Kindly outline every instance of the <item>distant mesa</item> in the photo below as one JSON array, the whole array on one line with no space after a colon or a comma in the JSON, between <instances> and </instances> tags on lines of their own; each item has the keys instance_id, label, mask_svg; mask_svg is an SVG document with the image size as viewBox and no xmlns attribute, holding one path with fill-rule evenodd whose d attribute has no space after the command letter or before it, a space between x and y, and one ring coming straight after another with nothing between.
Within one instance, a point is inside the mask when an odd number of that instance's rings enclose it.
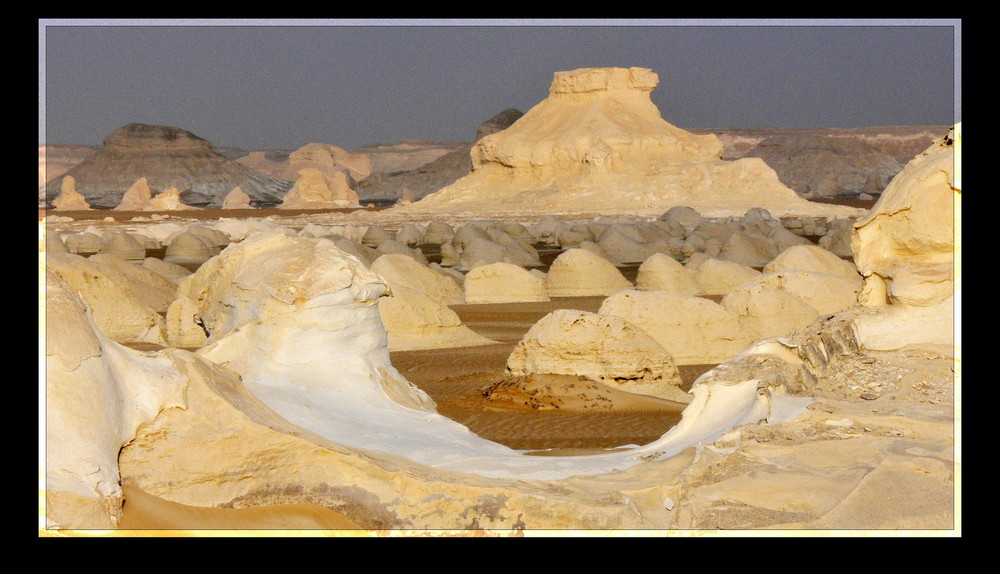
<instances>
[{"instance_id":1,"label":"distant mesa","mask_svg":"<svg viewBox=\"0 0 1000 574\"><path fill-rule=\"evenodd\" d=\"M759 158L722 159L724 146L714 134L697 135L666 122L649 96L660 80L653 70L634 68L586 68L556 73L548 96L505 130L481 138L471 149L472 173L410 205L396 208L408 213L472 211L499 214L515 210L538 213L622 212L659 215L674 206L687 205L709 216L740 216L752 207L761 207L778 216L791 215L834 216L857 216L857 209L809 202L781 183L775 171Z\"/></svg>"},{"instance_id":2,"label":"distant mesa","mask_svg":"<svg viewBox=\"0 0 1000 574\"><path fill-rule=\"evenodd\" d=\"M60 192L62 179L67 176L73 177L76 189L93 208L110 209L119 206L126 192L141 178L146 178L150 192L155 195L175 187L183 204L196 207L220 207L229 191L238 186L250 197L255 207L277 206L294 183L261 173L235 162L213 149L210 142L180 128L133 123L117 130L106 137L101 147L83 161L46 184L45 199L49 205Z\"/></svg>"}]
</instances>

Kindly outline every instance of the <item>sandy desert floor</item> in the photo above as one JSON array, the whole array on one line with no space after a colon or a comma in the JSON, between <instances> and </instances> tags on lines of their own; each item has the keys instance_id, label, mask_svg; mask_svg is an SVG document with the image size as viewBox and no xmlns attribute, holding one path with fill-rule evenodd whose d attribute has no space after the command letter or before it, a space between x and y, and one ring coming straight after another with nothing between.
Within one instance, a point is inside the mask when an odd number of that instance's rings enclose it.
<instances>
[{"instance_id":1,"label":"sandy desert floor","mask_svg":"<svg viewBox=\"0 0 1000 574\"><path fill-rule=\"evenodd\" d=\"M609 389L572 377L554 377L524 381L505 380L504 368L510 352L528 329L549 312L562 307L596 312L603 298L599 297L559 298L543 303L456 305L452 308L469 328L498 343L483 346L390 353L393 364L408 380L428 393L435 401L439 412L487 439L540 456L554 456L602 452L626 445L642 445L657 439L678 422L685 404ZM360 528L347 517L321 506L307 503L248 509L194 508L157 498L126 483L121 534L131 531L138 537L164 531L187 532L202 530L348 530ZM228 210L198 210L171 214L186 219L205 219L255 217L292 217L311 214L278 210L249 210L245 213ZM113 212L103 211L57 213L83 223L95 223L111 216L116 224L137 217L150 217L150 212ZM700 375L715 365L687 365L679 367L685 390ZM825 400L838 401L844 398L831 386ZM954 398L942 387L940 400L947 401ZM941 362L935 362L933 368L940 370ZM39 210L40 220L46 212Z\"/></svg>"}]
</instances>

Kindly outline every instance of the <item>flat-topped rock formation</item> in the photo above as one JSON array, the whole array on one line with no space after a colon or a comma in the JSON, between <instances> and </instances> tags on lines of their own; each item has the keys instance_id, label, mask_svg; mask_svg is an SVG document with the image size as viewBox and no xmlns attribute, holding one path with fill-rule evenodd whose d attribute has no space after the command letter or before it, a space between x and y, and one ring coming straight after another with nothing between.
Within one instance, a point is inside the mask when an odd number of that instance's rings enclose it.
<instances>
[{"instance_id":1,"label":"flat-topped rock formation","mask_svg":"<svg viewBox=\"0 0 1000 574\"><path fill-rule=\"evenodd\" d=\"M282 196L292 187L292 182L281 180L255 171L231 160L214 150L210 142L180 128L133 123L125 126L109 135L94 153L58 177L47 181L45 196L49 203L59 194L62 178L70 174L75 180L76 188L94 208L107 209L117 207L125 193L139 178L146 178L153 193L160 193L170 188L178 188L181 200L188 205L198 207L219 207L228 193L237 185L251 197L257 206L271 206L280 203Z\"/></svg>"},{"instance_id":2,"label":"flat-topped rock formation","mask_svg":"<svg viewBox=\"0 0 1000 574\"><path fill-rule=\"evenodd\" d=\"M643 68L586 68L556 73L548 97L505 130L482 138L472 148L473 173L411 205L397 208L405 213L470 211L496 214L517 211L566 213L627 211L639 215L658 215L674 206L686 205L710 216L741 215L752 207L763 207L776 215L857 216L858 211L840 206L820 205L804 200L779 181L777 174L757 157L723 161L723 144L712 134L698 135L679 128L663 119L649 95L660 80L653 71Z\"/></svg>"}]
</instances>

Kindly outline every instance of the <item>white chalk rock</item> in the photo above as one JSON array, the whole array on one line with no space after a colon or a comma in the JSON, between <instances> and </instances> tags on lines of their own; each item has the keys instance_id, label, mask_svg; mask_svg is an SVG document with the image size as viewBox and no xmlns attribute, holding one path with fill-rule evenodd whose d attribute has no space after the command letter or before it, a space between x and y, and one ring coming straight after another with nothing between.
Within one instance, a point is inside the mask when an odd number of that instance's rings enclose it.
<instances>
[{"instance_id":1,"label":"white chalk rock","mask_svg":"<svg viewBox=\"0 0 1000 574\"><path fill-rule=\"evenodd\" d=\"M527 376L535 374L553 374L582 376L621 390L689 403L691 396L680 390L681 378L672 356L645 331L617 316L598 314L576 310L560 309L550 313L533 325L515 347L508 359L506 369L510 375Z\"/></svg>"},{"instance_id":2,"label":"white chalk rock","mask_svg":"<svg viewBox=\"0 0 1000 574\"><path fill-rule=\"evenodd\" d=\"M45 330L45 465L46 527L56 529L111 529L117 526L122 514L122 494L118 459L121 448L135 437L137 429L165 408L184 407L183 380L168 358L133 351L109 339L96 324L86 304L51 266L46 275L46 314L51 327Z\"/></svg>"},{"instance_id":3,"label":"white chalk rock","mask_svg":"<svg viewBox=\"0 0 1000 574\"><path fill-rule=\"evenodd\" d=\"M61 185L60 194L52 201L53 209L66 211L75 210L90 210L92 209L85 197L76 190L75 183L75 179L69 175L65 175L62 180Z\"/></svg>"},{"instance_id":4,"label":"white chalk rock","mask_svg":"<svg viewBox=\"0 0 1000 574\"><path fill-rule=\"evenodd\" d=\"M408 288L418 291L443 305L461 304L465 302L465 298L462 287L451 278L436 272L426 265L422 264L405 254L385 254L380 256L368 267L386 281L393 292L398 288Z\"/></svg>"},{"instance_id":5,"label":"white chalk rock","mask_svg":"<svg viewBox=\"0 0 1000 574\"><path fill-rule=\"evenodd\" d=\"M251 198L240 186L236 186L223 198L222 209L252 209Z\"/></svg>"},{"instance_id":6,"label":"white chalk rock","mask_svg":"<svg viewBox=\"0 0 1000 574\"><path fill-rule=\"evenodd\" d=\"M667 350L679 365L722 363L738 355L753 339L742 325L737 316L719 304L701 297L686 297L659 291L625 290L610 296L602 303L598 313L618 316L644 330Z\"/></svg>"},{"instance_id":7,"label":"white chalk rock","mask_svg":"<svg viewBox=\"0 0 1000 574\"><path fill-rule=\"evenodd\" d=\"M855 265L824 248L816 245L795 245L783 251L763 267L763 273L773 273L783 271L808 271L832 274L843 277L860 286L862 278Z\"/></svg>"},{"instance_id":8,"label":"white chalk rock","mask_svg":"<svg viewBox=\"0 0 1000 574\"><path fill-rule=\"evenodd\" d=\"M758 278L763 273L747 265L710 257L697 264L693 271L694 275L704 294L709 295L726 295L738 286Z\"/></svg>"},{"instance_id":9,"label":"white chalk rock","mask_svg":"<svg viewBox=\"0 0 1000 574\"><path fill-rule=\"evenodd\" d=\"M391 295L378 300L378 308L382 323L388 334L388 350L395 351L487 345L496 342L479 335L464 325L458 315L445 305L415 289L401 286L393 289Z\"/></svg>"},{"instance_id":10,"label":"white chalk rock","mask_svg":"<svg viewBox=\"0 0 1000 574\"><path fill-rule=\"evenodd\" d=\"M722 306L731 313L739 318L740 322L753 339L786 335L804 327L821 317L817 310L800 297L781 288L763 281L755 281L737 287L723 298Z\"/></svg>"},{"instance_id":11,"label":"white chalk rock","mask_svg":"<svg viewBox=\"0 0 1000 574\"><path fill-rule=\"evenodd\" d=\"M195 210L199 208L182 203L180 198L179 191L176 187L171 187L158 194L151 198L148 204L142 209L145 211L165 211L188 210Z\"/></svg>"},{"instance_id":12,"label":"white chalk rock","mask_svg":"<svg viewBox=\"0 0 1000 574\"><path fill-rule=\"evenodd\" d=\"M643 290L660 290L679 295L691 296L700 294L702 289L698 282L694 273L671 256L661 253L655 253L645 260L639 267L636 280L636 289Z\"/></svg>"},{"instance_id":13,"label":"white chalk rock","mask_svg":"<svg viewBox=\"0 0 1000 574\"><path fill-rule=\"evenodd\" d=\"M841 311L857 304L861 288L860 278L850 279L839 275L820 272L793 270L761 274L755 281L766 283L799 297L811 306L821 315L827 315Z\"/></svg>"},{"instance_id":14,"label":"white chalk rock","mask_svg":"<svg viewBox=\"0 0 1000 574\"><path fill-rule=\"evenodd\" d=\"M142 211L148 206L152 198L152 192L145 177L140 177L125 193L117 206L113 208L114 210L135 211Z\"/></svg>"},{"instance_id":15,"label":"white chalk rock","mask_svg":"<svg viewBox=\"0 0 1000 574\"><path fill-rule=\"evenodd\" d=\"M531 302L549 301L544 279L517 265L500 262L475 267L466 274L464 282L465 302L471 304L496 303Z\"/></svg>"},{"instance_id":16,"label":"white chalk rock","mask_svg":"<svg viewBox=\"0 0 1000 574\"><path fill-rule=\"evenodd\" d=\"M596 254L581 248L573 248L563 252L552 262L545 280L547 293L551 297L602 296L610 295L624 289L631 289L633 286L612 263Z\"/></svg>"},{"instance_id":17,"label":"white chalk rock","mask_svg":"<svg viewBox=\"0 0 1000 574\"><path fill-rule=\"evenodd\" d=\"M104 265L71 253L50 253L46 258L47 267L71 288L76 290L92 313L95 324L109 338L120 343L149 343L165 345L165 323L158 311L142 300L146 285L134 282L131 277L112 266Z\"/></svg>"},{"instance_id":18,"label":"white chalk rock","mask_svg":"<svg viewBox=\"0 0 1000 574\"><path fill-rule=\"evenodd\" d=\"M856 266L866 281L860 299L863 304L880 308L879 313L860 318L855 323L859 341L866 348L882 350L923 343L954 346L956 292L960 292L960 278L954 275L956 254L961 252L955 233L955 211L961 200L961 184L956 166L961 157L961 124L957 124L945 137L935 141L926 151L916 157L891 181L869 213L854 224L852 242Z\"/></svg>"}]
</instances>

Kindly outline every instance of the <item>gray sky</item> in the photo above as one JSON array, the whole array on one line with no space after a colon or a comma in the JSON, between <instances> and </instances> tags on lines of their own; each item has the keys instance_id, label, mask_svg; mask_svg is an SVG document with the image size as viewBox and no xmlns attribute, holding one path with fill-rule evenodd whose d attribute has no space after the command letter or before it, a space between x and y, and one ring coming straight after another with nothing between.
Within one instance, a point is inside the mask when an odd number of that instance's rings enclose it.
<instances>
[{"instance_id":1,"label":"gray sky","mask_svg":"<svg viewBox=\"0 0 1000 574\"><path fill-rule=\"evenodd\" d=\"M395 143L412 137L440 141L471 141L479 124L509 107L526 112L547 97L554 72L587 67L646 67L659 74L660 83L651 96L665 120L680 127L846 127L893 125L953 124L960 121L960 66L961 24L959 20L433 20L39 20L40 143L99 145L112 131L133 122L182 127L220 147L252 149L295 149L316 141L351 149L367 143Z\"/></svg>"}]
</instances>

